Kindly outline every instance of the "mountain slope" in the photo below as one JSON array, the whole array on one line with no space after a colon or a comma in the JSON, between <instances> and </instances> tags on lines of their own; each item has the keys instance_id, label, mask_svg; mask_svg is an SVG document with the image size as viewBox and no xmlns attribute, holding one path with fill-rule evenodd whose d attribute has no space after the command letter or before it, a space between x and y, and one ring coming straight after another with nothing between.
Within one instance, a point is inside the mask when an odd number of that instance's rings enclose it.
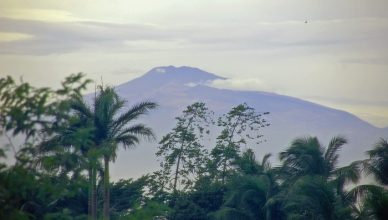
<instances>
[{"instance_id":1,"label":"mountain slope","mask_svg":"<svg viewBox=\"0 0 388 220\"><path fill-rule=\"evenodd\" d=\"M231 107L244 102L261 112L269 111L271 115L267 116L271 126L262 131L267 140L262 145L252 146L259 156L269 152L277 157L277 153L286 148L293 138L306 135L318 136L325 145L334 135L344 135L350 142L344 149L342 153L342 163L346 163L356 159L364 158L364 153L380 137L387 137L386 129L377 128L349 113L291 97L265 92L242 91L219 89L208 86L212 80L219 80L226 79L196 68L167 66L154 68L141 77L120 85L116 87L116 91L131 104L141 101L148 100L160 103L160 108L142 120L153 128L159 139L171 129L175 124L174 118L188 105L196 101L206 102L208 106L218 114L226 113ZM158 169L158 164L155 157L157 143L143 143L138 148L125 152L121 150L118 158L112 169L113 178L136 176Z\"/></svg>"}]
</instances>

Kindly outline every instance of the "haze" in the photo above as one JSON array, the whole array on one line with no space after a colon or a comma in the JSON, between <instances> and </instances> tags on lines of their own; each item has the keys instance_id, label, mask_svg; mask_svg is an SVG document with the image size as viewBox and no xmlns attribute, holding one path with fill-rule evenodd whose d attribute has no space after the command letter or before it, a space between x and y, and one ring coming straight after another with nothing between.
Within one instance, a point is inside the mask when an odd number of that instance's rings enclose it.
<instances>
[{"instance_id":1,"label":"haze","mask_svg":"<svg viewBox=\"0 0 388 220\"><path fill-rule=\"evenodd\" d=\"M353 113L376 126L388 127L388 43L388 2L384 0L302 1L215 0L167 1L81 1L42 1L1 0L0 5L0 76L11 75L40 86L57 86L58 82L70 73L85 72L89 78L109 84L116 85L137 77L154 67L169 65L198 67L230 79L214 82L214 87L266 91L297 97Z\"/></svg>"}]
</instances>

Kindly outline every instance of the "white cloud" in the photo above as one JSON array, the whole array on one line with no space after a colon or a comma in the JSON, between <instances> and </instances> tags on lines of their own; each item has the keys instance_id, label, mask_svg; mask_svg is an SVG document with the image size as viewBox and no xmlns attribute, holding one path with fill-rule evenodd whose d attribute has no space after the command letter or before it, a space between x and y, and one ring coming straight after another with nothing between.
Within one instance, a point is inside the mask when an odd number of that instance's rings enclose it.
<instances>
[{"instance_id":1,"label":"white cloud","mask_svg":"<svg viewBox=\"0 0 388 220\"><path fill-rule=\"evenodd\" d=\"M13 19L24 20L42 21L47 22L67 22L82 21L83 19L78 18L74 16L71 12L63 10L46 9L42 9L20 8L0 8L0 17Z\"/></svg>"},{"instance_id":2,"label":"white cloud","mask_svg":"<svg viewBox=\"0 0 388 220\"><path fill-rule=\"evenodd\" d=\"M8 42L17 41L21 41L33 38L34 36L27 34L11 32L0 32L0 42Z\"/></svg>"},{"instance_id":3,"label":"white cloud","mask_svg":"<svg viewBox=\"0 0 388 220\"><path fill-rule=\"evenodd\" d=\"M132 0L102 1L85 0L82 5L77 0L59 1L43 0L29 1L28 7L25 0L1 0L0 5L0 33L0 57L1 74L26 75L25 80L42 80L44 85L53 84L57 80L72 72L85 71L97 79L102 76L111 84L124 82L147 71L156 66L174 65L179 66L185 65L198 67L224 76L230 79L214 81L212 85L221 88L252 90L262 90L309 99L317 102L334 106L333 102L347 103L346 109L360 109L356 105L372 105L380 106L387 101L388 61L388 15L386 11L388 4L387 0L350 0L336 1L332 0L320 1L303 0L287 1L230 0L156 1L148 0L140 1ZM383 112L368 108L364 111L377 112L375 118ZM129 67L133 67L138 71L128 71L132 74L126 74ZM327 97L327 101L310 97ZM49 71L52 78L43 76Z\"/></svg>"},{"instance_id":4,"label":"white cloud","mask_svg":"<svg viewBox=\"0 0 388 220\"><path fill-rule=\"evenodd\" d=\"M161 73L165 73L166 71L166 70L161 68L157 68L156 71L156 72Z\"/></svg>"},{"instance_id":5,"label":"white cloud","mask_svg":"<svg viewBox=\"0 0 388 220\"><path fill-rule=\"evenodd\" d=\"M267 85L261 80L256 78L244 78L242 79L218 79L213 81L209 83L209 87L210 86L217 88L226 89L239 90L260 91L272 91L273 89Z\"/></svg>"},{"instance_id":6,"label":"white cloud","mask_svg":"<svg viewBox=\"0 0 388 220\"><path fill-rule=\"evenodd\" d=\"M186 83L185 86L192 87L198 86L200 84L191 82L190 83Z\"/></svg>"}]
</instances>

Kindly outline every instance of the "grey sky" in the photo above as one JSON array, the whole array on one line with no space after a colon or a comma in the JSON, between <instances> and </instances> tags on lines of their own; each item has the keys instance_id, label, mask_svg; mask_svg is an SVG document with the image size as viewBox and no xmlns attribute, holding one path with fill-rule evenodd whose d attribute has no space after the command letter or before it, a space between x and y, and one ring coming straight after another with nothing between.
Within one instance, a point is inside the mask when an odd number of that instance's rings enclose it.
<instances>
[{"instance_id":1,"label":"grey sky","mask_svg":"<svg viewBox=\"0 0 388 220\"><path fill-rule=\"evenodd\" d=\"M1 0L0 5L0 75L20 76L38 85L55 85L68 74L83 71L98 82L101 78L107 83L114 85L130 80L155 66L170 65L183 65L194 66L229 78L228 80L214 82L216 87L270 91L298 97L351 112L377 126L388 126L388 0L348 0L336 1L330 0L304 1L214 0L131 1L105 0L62 1L38 0L33 1L11 0Z\"/></svg>"}]
</instances>

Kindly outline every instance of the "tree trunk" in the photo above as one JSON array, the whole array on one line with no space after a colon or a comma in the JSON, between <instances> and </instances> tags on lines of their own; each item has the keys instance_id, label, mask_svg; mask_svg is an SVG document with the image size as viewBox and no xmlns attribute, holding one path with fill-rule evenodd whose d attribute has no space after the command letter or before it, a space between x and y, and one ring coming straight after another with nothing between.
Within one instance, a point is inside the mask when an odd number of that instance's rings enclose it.
<instances>
[{"instance_id":1,"label":"tree trunk","mask_svg":"<svg viewBox=\"0 0 388 220\"><path fill-rule=\"evenodd\" d=\"M272 218L272 212L271 214L272 209L271 208L273 207L266 205L265 211L266 213L266 220L271 220ZM267 192L266 199L267 203L268 201L269 200L271 196L270 197L271 192Z\"/></svg>"},{"instance_id":2,"label":"tree trunk","mask_svg":"<svg viewBox=\"0 0 388 220\"><path fill-rule=\"evenodd\" d=\"M271 213L271 209L270 208L266 208L266 220L271 220L272 218Z\"/></svg>"},{"instance_id":3,"label":"tree trunk","mask_svg":"<svg viewBox=\"0 0 388 220\"><path fill-rule=\"evenodd\" d=\"M108 156L104 156L104 167L105 165L104 172L104 193L103 212L103 219L105 220L109 220L110 199L109 180L109 158Z\"/></svg>"},{"instance_id":4,"label":"tree trunk","mask_svg":"<svg viewBox=\"0 0 388 220\"><path fill-rule=\"evenodd\" d=\"M97 198L96 179L97 179L96 172L96 168L92 168L92 195L91 214L92 220L96 220L97 218Z\"/></svg>"},{"instance_id":5,"label":"tree trunk","mask_svg":"<svg viewBox=\"0 0 388 220\"><path fill-rule=\"evenodd\" d=\"M175 176L174 180L173 189L174 195L176 192L176 190L178 178L179 169L181 157L181 152L178 157L176 168L175 172Z\"/></svg>"},{"instance_id":6,"label":"tree trunk","mask_svg":"<svg viewBox=\"0 0 388 220\"><path fill-rule=\"evenodd\" d=\"M93 182L92 177L93 179L92 174L92 170L93 169L89 168L88 173L89 177L89 181L88 196L88 220L93 220L92 217L92 194Z\"/></svg>"},{"instance_id":7,"label":"tree trunk","mask_svg":"<svg viewBox=\"0 0 388 220\"><path fill-rule=\"evenodd\" d=\"M225 185L226 171L227 162L226 159L223 163L222 176L222 185L224 186Z\"/></svg>"}]
</instances>

